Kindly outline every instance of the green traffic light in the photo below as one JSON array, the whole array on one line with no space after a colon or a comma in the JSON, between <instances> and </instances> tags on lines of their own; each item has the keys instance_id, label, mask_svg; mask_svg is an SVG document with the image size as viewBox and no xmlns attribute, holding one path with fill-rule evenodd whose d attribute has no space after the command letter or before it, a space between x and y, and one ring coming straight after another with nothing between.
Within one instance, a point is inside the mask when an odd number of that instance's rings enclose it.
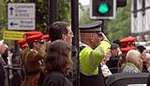
<instances>
[{"instance_id":1,"label":"green traffic light","mask_svg":"<svg viewBox=\"0 0 150 86\"><path fill-rule=\"evenodd\" d=\"M109 7L107 3L100 3L98 7L98 12L101 14L105 14L109 11Z\"/></svg>"}]
</instances>

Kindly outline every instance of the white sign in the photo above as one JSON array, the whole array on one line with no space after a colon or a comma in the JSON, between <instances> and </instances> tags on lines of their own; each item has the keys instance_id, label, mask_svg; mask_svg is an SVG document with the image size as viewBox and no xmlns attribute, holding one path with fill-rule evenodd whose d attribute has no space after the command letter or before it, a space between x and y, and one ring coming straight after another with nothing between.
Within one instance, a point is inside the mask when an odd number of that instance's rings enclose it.
<instances>
[{"instance_id":1,"label":"white sign","mask_svg":"<svg viewBox=\"0 0 150 86\"><path fill-rule=\"evenodd\" d=\"M11 30L35 30L35 4L33 3L9 3L8 6L8 29Z\"/></svg>"}]
</instances>

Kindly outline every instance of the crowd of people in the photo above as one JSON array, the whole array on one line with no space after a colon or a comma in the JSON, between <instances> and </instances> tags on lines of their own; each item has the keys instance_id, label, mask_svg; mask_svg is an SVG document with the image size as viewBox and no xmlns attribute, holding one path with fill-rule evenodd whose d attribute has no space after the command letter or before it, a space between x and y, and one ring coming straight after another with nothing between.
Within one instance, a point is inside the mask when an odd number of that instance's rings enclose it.
<instances>
[{"instance_id":1,"label":"crowd of people","mask_svg":"<svg viewBox=\"0 0 150 86\"><path fill-rule=\"evenodd\" d=\"M52 23L49 29L48 35L45 40L41 32L27 32L25 40L20 40L17 42L20 47L20 58L16 58L15 54L4 41L0 41L0 82L1 80L0 86L72 86L77 82L74 78L74 71L76 70L73 65L76 61L72 57L72 49L73 51L72 41L73 33L71 29L71 25L65 22L59 21ZM128 73L130 74L135 73L150 72L150 54L147 52L145 47L141 45L133 47L123 51L121 44L117 41L112 43L107 38L100 28L100 23L96 23L91 26L79 26L80 35L80 39L79 43L80 47L79 55L80 79L80 86L106 86L105 80L111 75L115 73ZM13 64L19 64L16 66Z\"/></svg>"}]
</instances>

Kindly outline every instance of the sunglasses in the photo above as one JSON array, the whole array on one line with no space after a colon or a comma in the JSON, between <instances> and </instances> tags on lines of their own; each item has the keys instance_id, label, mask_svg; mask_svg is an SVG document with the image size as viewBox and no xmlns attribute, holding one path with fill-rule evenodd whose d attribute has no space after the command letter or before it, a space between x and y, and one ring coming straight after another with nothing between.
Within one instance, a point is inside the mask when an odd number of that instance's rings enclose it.
<instances>
[{"instance_id":1,"label":"sunglasses","mask_svg":"<svg viewBox=\"0 0 150 86\"><path fill-rule=\"evenodd\" d=\"M43 40L35 40L34 42L41 44L44 44L46 42Z\"/></svg>"}]
</instances>

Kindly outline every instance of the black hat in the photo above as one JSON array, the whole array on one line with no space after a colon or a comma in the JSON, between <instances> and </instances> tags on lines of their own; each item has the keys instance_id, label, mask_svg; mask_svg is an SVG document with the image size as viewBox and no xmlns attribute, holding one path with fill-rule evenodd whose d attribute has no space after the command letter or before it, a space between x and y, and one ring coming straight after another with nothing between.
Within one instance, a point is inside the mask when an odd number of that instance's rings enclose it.
<instances>
[{"instance_id":1,"label":"black hat","mask_svg":"<svg viewBox=\"0 0 150 86\"><path fill-rule=\"evenodd\" d=\"M115 49L119 48L119 45L116 43L112 43L111 45L111 49Z\"/></svg>"},{"instance_id":2,"label":"black hat","mask_svg":"<svg viewBox=\"0 0 150 86\"><path fill-rule=\"evenodd\" d=\"M94 23L82 25L79 26L80 32L84 33L85 32L101 32L101 26L102 22L94 22Z\"/></svg>"},{"instance_id":3,"label":"black hat","mask_svg":"<svg viewBox=\"0 0 150 86\"><path fill-rule=\"evenodd\" d=\"M138 49L140 53L143 53L144 49L145 51L146 49L147 48L142 45L138 45L140 46L137 46L137 51Z\"/></svg>"}]
</instances>

